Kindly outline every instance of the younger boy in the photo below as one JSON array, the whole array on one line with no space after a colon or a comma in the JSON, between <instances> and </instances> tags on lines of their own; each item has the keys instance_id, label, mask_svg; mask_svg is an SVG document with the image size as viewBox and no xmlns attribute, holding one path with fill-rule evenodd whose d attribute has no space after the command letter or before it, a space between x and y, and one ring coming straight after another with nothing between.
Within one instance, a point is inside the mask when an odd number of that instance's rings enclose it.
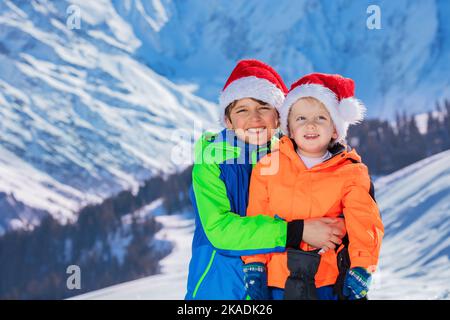
<instances>
[{"instance_id":1,"label":"younger boy","mask_svg":"<svg viewBox=\"0 0 450 320\"><path fill-rule=\"evenodd\" d=\"M338 256L342 263L342 256L332 249L320 255L317 249L303 242L300 246L301 250L290 250L286 252L242 257L244 262L254 264L258 262L267 266L268 274L268 286L284 290L284 298L317 299L336 299L340 296L352 299L360 299L366 297L371 277L371 273L375 271L384 230L373 194L372 186L367 168L361 161L355 150L348 151L343 144L347 133L348 126L362 121L365 108L354 96L354 84L352 80L336 75L314 73L301 78L292 85L280 112L281 126L288 136L281 138L278 151L273 152L265 157L256 165L251 178L248 212L249 216L262 214L279 217L288 221L318 217L337 217L344 214L349 244L341 246L339 252L344 253L348 251L350 266L345 271L338 267ZM279 171L272 175L264 174L264 169L269 165L273 166L274 161L278 162Z\"/></svg>"}]
</instances>

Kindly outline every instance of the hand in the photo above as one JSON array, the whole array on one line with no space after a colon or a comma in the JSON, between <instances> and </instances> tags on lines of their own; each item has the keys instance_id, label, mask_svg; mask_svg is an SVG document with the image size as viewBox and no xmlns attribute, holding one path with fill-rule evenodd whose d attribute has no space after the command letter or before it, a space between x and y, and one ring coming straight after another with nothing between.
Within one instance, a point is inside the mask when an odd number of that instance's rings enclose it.
<instances>
[{"instance_id":1,"label":"hand","mask_svg":"<svg viewBox=\"0 0 450 320\"><path fill-rule=\"evenodd\" d=\"M334 219L334 222L330 223L332 225L333 229L333 234L338 236L338 237L342 239L347 233L345 222L344 218L339 217Z\"/></svg>"},{"instance_id":2,"label":"hand","mask_svg":"<svg viewBox=\"0 0 450 320\"><path fill-rule=\"evenodd\" d=\"M343 294L348 297L349 300L355 300L364 298L367 294L371 281L371 275L365 268L359 267L355 267L348 271L344 281Z\"/></svg>"},{"instance_id":3,"label":"hand","mask_svg":"<svg viewBox=\"0 0 450 320\"><path fill-rule=\"evenodd\" d=\"M333 234L341 239L344 237L347 232L346 229L345 222L344 218L339 217L334 220L336 221L329 224L332 225L333 230ZM324 248L323 246L319 252L321 255L330 250L330 248L326 246Z\"/></svg>"},{"instance_id":4,"label":"hand","mask_svg":"<svg viewBox=\"0 0 450 320\"><path fill-rule=\"evenodd\" d=\"M334 218L325 217L321 218L308 219L304 221L303 241L312 246L316 248L322 248L324 251L336 249L336 245L340 245L342 242L342 238L346 233L345 224L342 218Z\"/></svg>"},{"instance_id":5,"label":"hand","mask_svg":"<svg viewBox=\"0 0 450 320\"><path fill-rule=\"evenodd\" d=\"M265 265L262 263L255 262L253 263L246 264L243 266L245 287L248 295L253 300L269 300L269 292L267 284L267 274Z\"/></svg>"}]
</instances>

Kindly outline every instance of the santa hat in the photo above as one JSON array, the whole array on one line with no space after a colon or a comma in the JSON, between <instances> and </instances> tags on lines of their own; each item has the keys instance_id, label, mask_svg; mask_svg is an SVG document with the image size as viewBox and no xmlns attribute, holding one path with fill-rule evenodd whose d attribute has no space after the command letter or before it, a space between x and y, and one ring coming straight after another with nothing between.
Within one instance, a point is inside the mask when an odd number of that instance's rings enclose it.
<instances>
[{"instance_id":1,"label":"santa hat","mask_svg":"<svg viewBox=\"0 0 450 320\"><path fill-rule=\"evenodd\" d=\"M344 141L346 136L349 125L358 123L363 120L366 109L364 105L359 100L354 97L354 80L337 75L317 73L312 73L301 78L292 84L280 111L280 117L281 127L285 134L290 135L287 128L288 122L288 117L290 109L295 102L301 98L308 97L312 97L322 102L329 112L336 128L338 136L337 141Z\"/></svg>"},{"instance_id":2,"label":"santa hat","mask_svg":"<svg viewBox=\"0 0 450 320\"><path fill-rule=\"evenodd\" d=\"M238 63L232 72L225 85L219 97L219 104L223 111L231 103L236 100L244 98L253 98L268 103L279 110L284 100L286 94L288 90L280 76L272 67L258 60L251 59L249 60L243 60Z\"/></svg>"}]
</instances>

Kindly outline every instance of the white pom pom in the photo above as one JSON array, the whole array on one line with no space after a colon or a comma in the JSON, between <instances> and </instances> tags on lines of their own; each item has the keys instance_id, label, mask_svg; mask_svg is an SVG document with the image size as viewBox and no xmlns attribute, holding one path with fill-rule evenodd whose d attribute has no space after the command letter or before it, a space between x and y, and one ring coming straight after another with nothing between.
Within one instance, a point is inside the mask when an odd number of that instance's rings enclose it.
<instances>
[{"instance_id":1,"label":"white pom pom","mask_svg":"<svg viewBox=\"0 0 450 320\"><path fill-rule=\"evenodd\" d=\"M347 122L350 124L356 124L360 122L364 119L364 114L365 116L366 109L362 102L355 98L351 97L352 98L346 98L341 100L339 104L339 114L345 122Z\"/></svg>"}]
</instances>

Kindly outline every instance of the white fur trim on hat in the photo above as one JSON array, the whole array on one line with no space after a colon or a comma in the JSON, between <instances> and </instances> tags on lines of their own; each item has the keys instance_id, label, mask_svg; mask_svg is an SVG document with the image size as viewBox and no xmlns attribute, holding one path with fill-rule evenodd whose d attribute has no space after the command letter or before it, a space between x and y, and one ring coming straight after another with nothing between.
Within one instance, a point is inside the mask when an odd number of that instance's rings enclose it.
<instances>
[{"instance_id":1,"label":"white fur trim on hat","mask_svg":"<svg viewBox=\"0 0 450 320\"><path fill-rule=\"evenodd\" d=\"M252 76L251 76L238 79L229 84L221 93L219 99L219 104L222 109L222 116L225 109L233 101L245 98L254 98L266 102L279 110L284 100L284 93L278 87L268 80Z\"/></svg>"},{"instance_id":2,"label":"white fur trim on hat","mask_svg":"<svg viewBox=\"0 0 450 320\"><path fill-rule=\"evenodd\" d=\"M362 121L366 112L366 108L361 101L353 97L348 97L350 98L345 98L340 101L339 108L339 113L342 119L350 124L356 124Z\"/></svg>"},{"instance_id":3,"label":"white fur trim on hat","mask_svg":"<svg viewBox=\"0 0 450 320\"><path fill-rule=\"evenodd\" d=\"M290 91L283 104L280 111L280 116L281 128L285 134L289 136L289 133L287 128L289 111L294 103L301 98L312 97L322 102L329 112L335 126L338 136L337 140L343 142L346 137L349 125L357 123L363 119L365 108L361 102L355 98L348 98L344 99L339 103L337 96L333 91L322 85L316 84L305 84L297 87Z\"/></svg>"},{"instance_id":4,"label":"white fur trim on hat","mask_svg":"<svg viewBox=\"0 0 450 320\"><path fill-rule=\"evenodd\" d=\"M335 94L333 91L321 85L317 84L304 84L295 88L289 92L281 108L280 113L280 117L281 127L285 134L290 135L287 129L289 112L293 104L295 104L299 99L307 97L312 97L322 102L326 106L329 111L331 116L334 121L333 110L336 117L337 115L337 107L338 103L339 103Z\"/></svg>"}]
</instances>

